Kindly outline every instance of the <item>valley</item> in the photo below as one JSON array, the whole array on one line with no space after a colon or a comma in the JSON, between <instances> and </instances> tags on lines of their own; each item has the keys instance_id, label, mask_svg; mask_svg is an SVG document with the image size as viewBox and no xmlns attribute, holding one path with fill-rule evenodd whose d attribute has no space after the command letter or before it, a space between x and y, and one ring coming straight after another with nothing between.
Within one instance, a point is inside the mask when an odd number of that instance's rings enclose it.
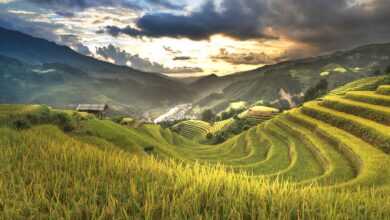
<instances>
[{"instance_id":1,"label":"valley","mask_svg":"<svg viewBox=\"0 0 390 220\"><path fill-rule=\"evenodd\" d=\"M201 62L210 51L202 51L203 57L180 56L182 52L165 45L156 46L156 41L167 43L170 38L128 25L125 29L111 27L111 32L96 29L92 36L106 35L101 40L131 44L130 39L138 42L132 49L139 50L140 45L154 45L151 57L157 56L168 64L183 64L171 68L113 46L94 48L100 53L84 55L69 47L0 26L0 219L322 219L358 219L389 220L390 213L390 43L372 44L326 53L317 52L317 56L286 60L282 57L253 70L240 72L241 65L256 65L271 59L264 52L244 54L229 53L226 48L219 48L219 55L207 57L206 68L211 62L218 67L235 64L236 73L229 75L217 75L213 72L203 78L193 74L204 69L184 65ZM176 37L193 43L192 47L205 47L216 39L202 35L188 39L179 32ZM234 36L218 36L218 46L234 41L250 43L254 42ZM191 72L188 79L174 78L183 69ZM163 19L167 14L159 14L162 24L177 26ZM286 40L263 35L269 42ZM76 7L76 13L84 13L82 6L90 1ZM268 50L276 51L286 45L281 44ZM140 65L151 71L137 70ZM194 56L199 48L190 50ZM67 19L75 19L73 14L69 14ZM57 12L50 16L64 16ZM258 39L262 46L268 45ZM163 1L152 1L159 5ZM66 37L74 40L74 35Z\"/></svg>"},{"instance_id":2,"label":"valley","mask_svg":"<svg viewBox=\"0 0 390 220\"><path fill-rule=\"evenodd\" d=\"M142 118L146 110L151 113L146 118L153 120L162 115L175 106L191 102L194 110L188 115L199 117L199 113L207 109L212 109L216 114L228 107L231 102L244 101L251 104L262 102L273 107L281 109L288 109L304 102L302 95L322 79L327 79L328 91L362 77L374 76L376 70L384 70L388 65L389 59L390 44L373 44L327 55L316 57L289 61L267 66L250 71L224 76L210 75L189 83L184 83L161 74L144 72L125 66L120 66L98 60L91 57L79 54L67 47L58 45L43 39L35 38L22 33L0 28L1 41L0 46L0 67L1 88L0 99L2 103L21 103L46 104L61 108L71 105L86 103L101 103L110 104L114 115L129 114ZM48 48L41 52L40 47Z\"/></svg>"},{"instance_id":3,"label":"valley","mask_svg":"<svg viewBox=\"0 0 390 220\"><path fill-rule=\"evenodd\" d=\"M159 218L168 219L201 217L227 219L244 218L250 213L251 217L262 219L286 218L335 219L353 218L362 219L385 219L389 216L390 156L389 98L390 90L385 77L362 79L343 86L314 101L307 102L301 106L272 116L218 144L205 143L206 134L222 131L236 121L256 110L265 115L275 111L264 107L253 107L229 119L211 124L194 120L180 122L176 126L184 125L183 129L165 128L155 124L146 123L139 125L117 123L109 119L99 120L92 115L52 109L39 105L0 105L1 143L1 171L6 178L1 178L0 195L6 208L1 215L6 218L28 215L22 212L22 207L28 207L33 210L40 208L39 214L52 219L63 215L79 216L81 212L88 218L103 216L109 218ZM103 202L97 204L95 199L78 200L81 195L91 196ZM190 105L182 105L183 109L176 107L171 112L185 109ZM15 203L9 203L16 198L25 198ZM230 107L245 106L238 103Z\"/></svg>"}]
</instances>

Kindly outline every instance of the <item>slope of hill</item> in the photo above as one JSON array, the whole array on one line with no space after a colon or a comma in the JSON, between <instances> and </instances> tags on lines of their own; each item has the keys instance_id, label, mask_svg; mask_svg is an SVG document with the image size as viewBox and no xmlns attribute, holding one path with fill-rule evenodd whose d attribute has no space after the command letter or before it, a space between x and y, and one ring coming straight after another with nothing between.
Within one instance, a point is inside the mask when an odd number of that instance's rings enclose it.
<instances>
[{"instance_id":1,"label":"slope of hill","mask_svg":"<svg viewBox=\"0 0 390 220\"><path fill-rule=\"evenodd\" d=\"M159 82L153 80L149 83L145 84L129 78L125 79L111 79L97 78L79 69L63 64L51 64L35 65L27 64L12 58L5 57L0 55L0 103L26 103L47 104L60 107L66 106L70 104L85 103L108 103L112 108L112 110L119 111L123 113L135 114L149 108L164 107L191 100L191 96L187 90L179 85L174 87L171 83Z\"/></svg>"},{"instance_id":2,"label":"slope of hill","mask_svg":"<svg viewBox=\"0 0 390 220\"><path fill-rule=\"evenodd\" d=\"M76 102L107 102L124 113L135 112L142 113L146 110L155 109L156 115L178 104L193 102L195 109L201 110L211 108L218 112L226 108L233 101L245 101L251 104L261 101L275 107L285 109L301 103L303 93L322 79L326 78L330 89L362 77L368 76L378 69L383 69L390 64L389 54L390 50L389 44L373 45L364 46L350 51L340 52L325 56L285 62L268 66L254 70L223 77L213 75L199 79L190 85L169 78L161 74L155 73L146 73L124 66L118 66L79 54L67 47L58 45L54 43L18 32L0 28L0 45L1 65L0 70L5 77L2 82L9 98L2 98L15 102L24 103L33 102L58 105L64 105ZM22 80L17 75L19 71L27 78ZM30 84L38 91L32 90ZM36 76L37 70L40 76Z\"/></svg>"},{"instance_id":3,"label":"slope of hill","mask_svg":"<svg viewBox=\"0 0 390 220\"><path fill-rule=\"evenodd\" d=\"M369 76L378 70L383 70L390 65L390 44L374 44L361 47L348 51L338 52L324 56L288 61L245 72L233 74L228 76L220 77L212 76L200 80L192 84L193 88L201 88L201 92L198 96L198 104L204 108L212 108L219 111L227 107L230 102L239 100L246 101L251 103L259 101L270 103L279 108L284 108L293 106L302 102L302 95L306 90L314 85L322 79L328 80L328 89L331 90L346 83L360 78Z\"/></svg>"},{"instance_id":4,"label":"slope of hill","mask_svg":"<svg viewBox=\"0 0 390 220\"><path fill-rule=\"evenodd\" d=\"M301 107L291 110L236 136L221 144L213 146L199 144L156 125L146 125L138 129L121 126L110 121L90 118L79 118L74 128L65 133L52 124L60 125L65 121L45 120L46 114L39 113L42 106L0 105L1 178L0 191L2 208L1 217L10 219L39 217L44 218L150 218L190 219L197 218L215 219L248 218L272 219L386 219L390 214L390 171L387 166L390 162L390 128L387 120L390 109L388 103L390 86L380 86L374 91L346 91L344 95L328 95L321 100L307 103ZM27 120L31 122L31 128L19 126ZM162 160L156 160L146 154L151 154Z\"/></svg>"},{"instance_id":5,"label":"slope of hill","mask_svg":"<svg viewBox=\"0 0 390 220\"><path fill-rule=\"evenodd\" d=\"M197 218L212 219L239 219L249 217L260 219L344 219L348 218L359 219L385 219L389 214L388 191L378 189L353 191L343 190L337 191L325 190L315 187L299 187L284 183L271 182L264 179L245 179L240 175L230 173L220 167L185 166L172 162L158 161L152 158L139 158L122 151L115 150L115 146L106 142L98 144L90 144L71 138L52 126L40 126L30 130L18 132L4 128L0 128L0 161L1 181L0 192L2 208L0 217L4 219L21 219L25 218L56 219L64 218L73 219L94 219L98 218L113 219L189 219ZM49 141L45 139L55 137L54 141Z\"/></svg>"},{"instance_id":6,"label":"slope of hill","mask_svg":"<svg viewBox=\"0 0 390 220\"><path fill-rule=\"evenodd\" d=\"M93 58L79 54L67 47L58 45L43 39L35 38L19 32L4 29L0 27L0 63L1 83L5 85L8 99L14 102L25 103L33 102L49 104L68 104L82 102L108 102L125 109L129 106L133 108L138 107L141 111L152 107L166 107L192 100L192 96L190 92L183 84L158 73L145 73L128 67L115 65L97 60ZM32 87L40 91L32 91ZM23 88L29 90L23 92ZM24 98L15 98L21 96Z\"/></svg>"}]
</instances>

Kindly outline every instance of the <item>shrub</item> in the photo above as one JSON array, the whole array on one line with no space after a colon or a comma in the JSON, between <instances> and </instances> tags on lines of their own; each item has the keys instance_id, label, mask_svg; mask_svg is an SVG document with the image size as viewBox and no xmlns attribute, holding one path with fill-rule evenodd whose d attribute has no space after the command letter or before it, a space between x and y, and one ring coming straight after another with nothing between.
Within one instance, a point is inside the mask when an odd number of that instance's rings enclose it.
<instances>
[{"instance_id":1,"label":"shrub","mask_svg":"<svg viewBox=\"0 0 390 220\"><path fill-rule=\"evenodd\" d=\"M213 134L211 133L207 133L206 138L209 140L213 138Z\"/></svg>"},{"instance_id":2,"label":"shrub","mask_svg":"<svg viewBox=\"0 0 390 220\"><path fill-rule=\"evenodd\" d=\"M375 76L379 76L382 75L381 71L379 70L375 70L371 75Z\"/></svg>"},{"instance_id":3,"label":"shrub","mask_svg":"<svg viewBox=\"0 0 390 220\"><path fill-rule=\"evenodd\" d=\"M388 66L387 66L385 70L385 74L390 75L390 65Z\"/></svg>"},{"instance_id":4,"label":"shrub","mask_svg":"<svg viewBox=\"0 0 390 220\"><path fill-rule=\"evenodd\" d=\"M206 109L208 110L203 111L201 115L201 119L204 121L209 122L211 123L215 121L216 116L215 113L210 109Z\"/></svg>"},{"instance_id":5,"label":"shrub","mask_svg":"<svg viewBox=\"0 0 390 220\"><path fill-rule=\"evenodd\" d=\"M50 118L51 122L57 125L66 132L68 132L73 131L76 127L76 123L74 119L69 115L65 113L61 112L53 112Z\"/></svg>"},{"instance_id":6,"label":"shrub","mask_svg":"<svg viewBox=\"0 0 390 220\"><path fill-rule=\"evenodd\" d=\"M312 87L307 90L304 96L304 100L305 102L313 100L325 94L327 94L326 93L328 89L328 83L326 79L321 79L316 85Z\"/></svg>"},{"instance_id":7,"label":"shrub","mask_svg":"<svg viewBox=\"0 0 390 220\"><path fill-rule=\"evenodd\" d=\"M120 124L122 121L124 117L125 116L114 116L116 117L112 117L111 120L116 123Z\"/></svg>"},{"instance_id":8,"label":"shrub","mask_svg":"<svg viewBox=\"0 0 390 220\"><path fill-rule=\"evenodd\" d=\"M148 147L144 147L144 152L148 154L151 154L154 150L154 146L146 146Z\"/></svg>"},{"instance_id":9,"label":"shrub","mask_svg":"<svg viewBox=\"0 0 390 220\"><path fill-rule=\"evenodd\" d=\"M214 139L214 144L219 144L224 142L229 138L229 134L228 136L227 132L221 132L217 134Z\"/></svg>"},{"instance_id":10,"label":"shrub","mask_svg":"<svg viewBox=\"0 0 390 220\"><path fill-rule=\"evenodd\" d=\"M225 120L233 117L235 118L236 117L241 113L246 110L244 109L246 108L240 108L238 109L231 109L228 111L224 111L226 112L221 113L221 120Z\"/></svg>"},{"instance_id":11,"label":"shrub","mask_svg":"<svg viewBox=\"0 0 390 220\"><path fill-rule=\"evenodd\" d=\"M29 120L26 118L19 118L13 121L13 127L17 129L26 129L31 128L31 124Z\"/></svg>"}]
</instances>

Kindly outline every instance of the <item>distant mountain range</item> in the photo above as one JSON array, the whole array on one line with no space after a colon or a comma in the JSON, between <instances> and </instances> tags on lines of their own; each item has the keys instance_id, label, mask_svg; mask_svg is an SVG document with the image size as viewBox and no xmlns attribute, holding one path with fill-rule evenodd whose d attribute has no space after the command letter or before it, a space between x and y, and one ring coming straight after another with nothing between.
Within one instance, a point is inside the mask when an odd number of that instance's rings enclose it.
<instances>
[{"instance_id":1,"label":"distant mountain range","mask_svg":"<svg viewBox=\"0 0 390 220\"><path fill-rule=\"evenodd\" d=\"M183 103L193 103L197 109L211 108L217 111L223 110L231 102L239 100L250 102L262 102L272 104L278 107L289 107L300 103L302 95L306 90L314 85L322 78L327 78L330 89L356 79L370 75L378 69L383 69L390 64L390 44L377 44L360 47L350 51L340 52L324 56L285 62L223 77L212 75L200 79L194 82L186 84L157 73L147 73L124 66L120 66L98 60L94 58L80 54L65 46L60 45L19 32L0 28L0 103L41 103L58 106L63 106L80 103L109 103L117 112L141 114L148 110L154 109L158 112L162 112L175 105Z\"/></svg>"},{"instance_id":2,"label":"distant mountain range","mask_svg":"<svg viewBox=\"0 0 390 220\"><path fill-rule=\"evenodd\" d=\"M119 66L82 55L65 46L61 46L43 39L35 38L19 32L0 28L0 81L3 91L0 95L0 102L44 103L58 105L65 105L79 103L89 103L106 102L117 107L121 111L141 111L151 108L165 108L183 102L191 102L192 94L183 84L157 73L145 73L126 66Z\"/></svg>"}]
</instances>

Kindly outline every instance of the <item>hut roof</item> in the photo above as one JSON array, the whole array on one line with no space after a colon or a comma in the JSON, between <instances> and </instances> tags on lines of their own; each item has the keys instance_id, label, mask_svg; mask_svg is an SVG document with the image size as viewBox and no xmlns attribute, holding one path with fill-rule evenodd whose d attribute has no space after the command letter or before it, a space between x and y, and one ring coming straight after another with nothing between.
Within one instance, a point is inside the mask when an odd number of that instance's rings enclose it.
<instances>
[{"instance_id":1,"label":"hut roof","mask_svg":"<svg viewBox=\"0 0 390 220\"><path fill-rule=\"evenodd\" d=\"M107 109L108 107L108 105L106 104L78 104L76 110L79 111L103 111Z\"/></svg>"}]
</instances>

